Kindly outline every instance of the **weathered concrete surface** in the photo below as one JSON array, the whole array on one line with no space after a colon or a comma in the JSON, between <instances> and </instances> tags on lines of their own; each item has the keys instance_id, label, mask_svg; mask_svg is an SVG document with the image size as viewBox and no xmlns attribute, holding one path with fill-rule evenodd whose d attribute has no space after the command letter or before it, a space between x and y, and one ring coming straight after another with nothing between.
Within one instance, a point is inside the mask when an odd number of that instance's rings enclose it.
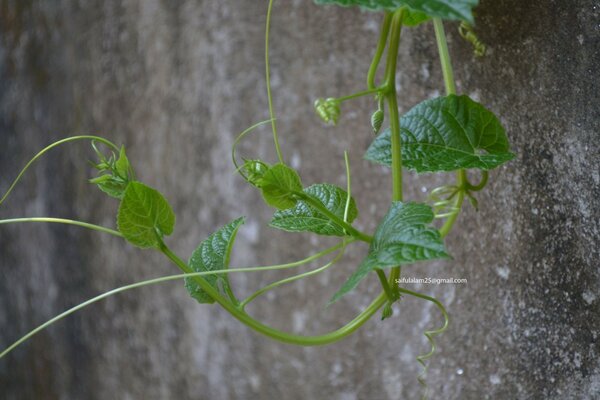
<instances>
[{"instance_id":1,"label":"weathered concrete surface","mask_svg":"<svg viewBox=\"0 0 600 400\"><path fill-rule=\"evenodd\" d=\"M452 24L447 24L459 90L475 97L501 116L519 158L492 174L490 186L479 196L481 211L477 214L468 205L448 243L455 260L405 268L405 276L467 277L468 285L416 287L443 300L452 316L450 330L441 337L428 375L432 399L600 399L600 278L598 246L600 211L599 95L600 3L590 0L537 2L483 0L478 10L478 32L491 49L487 57L477 61ZM271 211L263 205L258 194L235 176L227 154L237 132L267 116L263 71L263 27L267 2L232 0L206 1L62 1L2 0L0 11L0 192L23 164L40 147L68 134L98 133L126 144L141 179L159 188L171 201L178 216L177 232L169 241L184 258L210 232L239 215L249 215L235 248L235 266L293 260L324 246L308 236L285 234L265 228ZM271 342L240 325L217 307L195 305L178 282L122 294L84 310L35 337L0 362L0 397L7 399L392 399L419 397L417 354L428 350L422 332L441 323L440 314L427 304L406 298L396 307L396 317L381 323L376 318L347 340L325 348L301 348ZM310 108L314 97L344 95L362 89L380 18L357 10L317 7L307 0L276 2L272 46L273 86L285 156L300 169L304 181L344 183L342 151L351 151L355 195L362 212L358 226L371 231L386 209L390 190L390 174L360 159L371 138L367 119L374 105L365 99L344 107L345 115L337 128L322 127ZM5 347L31 328L84 299L125 283L175 272L161 257L134 249L115 238L64 226L23 225L0 227L0 347ZM38 163L0 211L1 217L58 215L113 226L117 203L86 185L88 146L80 143L53 152ZM328 274L284 288L250 308L253 314L281 328L316 334L341 325L366 305L378 290L375 278L361 285L358 292L328 310L322 306L355 266L365 249L356 245L345 260ZM402 111L443 90L431 25L404 32L398 84ZM410 176L405 185L406 199L421 199L446 177ZM241 148L247 156L273 157L269 133L266 128ZM236 290L243 296L284 273L233 277Z\"/></svg>"}]
</instances>

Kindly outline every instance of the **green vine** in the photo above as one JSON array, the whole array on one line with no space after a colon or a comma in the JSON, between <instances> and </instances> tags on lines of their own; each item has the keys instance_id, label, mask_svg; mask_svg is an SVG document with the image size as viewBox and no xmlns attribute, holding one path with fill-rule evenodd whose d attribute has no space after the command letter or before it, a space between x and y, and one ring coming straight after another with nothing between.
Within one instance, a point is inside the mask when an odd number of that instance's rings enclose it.
<instances>
[{"instance_id":1,"label":"green vine","mask_svg":"<svg viewBox=\"0 0 600 400\"><path fill-rule=\"evenodd\" d=\"M339 237L339 243L302 260L279 265L236 268L228 267L236 235L245 220L241 217L224 226L202 242L187 262L174 253L164 241L175 229L175 215L167 200L156 190L136 180L134 172L124 148L98 136L75 136L55 142L43 149L26 164L0 200L0 205L5 201L23 175L38 158L57 146L83 140L90 142L98 160L92 165L100 174L89 181L120 202L116 230L80 221L48 217L15 218L0 220L0 224L31 222L70 224L119 237L138 247L158 250L183 273L127 285L105 293L68 310L31 331L2 352L0 358L48 326L94 302L124 291L183 278L189 294L201 304L216 303L235 318L250 328L275 340L303 346L322 345L337 342L355 331L383 307L382 320L393 315L392 305L404 294L433 303L445 317L443 327L424 332L431 345L431 351L416 358L424 367L418 381L425 385L426 362L435 352L434 338L448 327L449 317L442 304L435 298L398 286L401 268L418 262L449 257L443 242L457 221L465 198L478 207L474 194L486 186L490 170L513 158L505 133L497 118L486 108L466 96L457 93L442 20L462 20L460 32L483 55L484 47L474 34L472 27L472 8L477 4L477 0L315 0L320 4L354 5L384 13L379 38L367 76L365 89L349 95L317 99L314 104L317 115L327 123L337 123L342 116L341 105L359 97L372 96L377 106L369 122L376 136L364 157L369 160L390 167L392 172L390 209L373 234L362 232L352 224L359 214L351 190L351 175L347 151L344 155L347 181L345 189L326 183L304 186L299 173L284 162L277 131L270 80L269 40L273 0L268 3L265 39L265 76L270 119L256 124L242 132L233 143L231 155L235 171L246 181L260 191L267 205L276 209L270 226L287 231ZM331 299L333 303L354 289L371 272L377 273L382 290L368 306L345 325L333 331L313 336L300 335L275 329L252 317L246 310L246 306L267 291L326 271L343 258L346 248L357 240L369 244L369 253ZM446 92L446 96L421 102L401 117L399 113L396 80L398 57L402 28L433 22ZM258 289L246 299L238 300L229 281L229 274L267 271L292 268L322 259L334 253L335 256L318 268L277 281ZM433 189L427 202L405 202L403 198L403 168L420 172L456 172L456 182ZM275 164L255 158L238 160L237 145L258 127L270 123L277 159ZM481 180L476 185L468 181L467 170L481 170ZM375 77L386 55L382 82L377 85ZM438 229L432 224L435 219L444 221ZM389 127L378 133L387 119ZM98 145L106 146L105 155Z\"/></svg>"}]
</instances>

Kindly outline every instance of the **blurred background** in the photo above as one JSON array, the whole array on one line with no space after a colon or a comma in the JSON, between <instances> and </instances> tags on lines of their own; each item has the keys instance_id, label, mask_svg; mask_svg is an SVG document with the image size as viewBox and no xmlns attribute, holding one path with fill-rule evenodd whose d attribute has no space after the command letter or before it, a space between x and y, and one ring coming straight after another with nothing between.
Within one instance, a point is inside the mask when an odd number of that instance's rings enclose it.
<instances>
[{"instance_id":1,"label":"blurred background","mask_svg":"<svg viewBox=\"0 0 600 400\"><path fill-rule=\"evenodd\" d=\"M600 278L598 241L600 214L599 88L600 60L600 2L589 0L538 2L482 0L476 11L476 32L489 47L485 58L474 58L472 47L458 35L456 22L446 24L459 92L468 94L500 116L518 158L491 173L489 186L478 195L479 213L466 203L458 225L446 241L454 260L419 264L403 269L406 277L467 278L468 284L406 286L440 298L450 312L451 326L437 341L439 350L431 360L428 378L431 399L600 399ZM139 179L159 189L173 205L178 223L168 243L184 259L212 232L242 214L249 218L238 234L232 266L266 265L300 259L336 241L268 229L271 212L256 191L235 174L229 155L234 138L245 128L268 117L264 75L264 29L267 1L237 0L142 0L62 1L2 0L0 4L0 192L4 192L22 167L39 149L60 138L78 134L98 134L125 145ZM0 399L412 399L420 397L416 356L429 350L422 331L440 326L443 318L431 304L407 298L396 304L394 317L381 322L378 315L346 340L325 347L302 348L271 341L246 328L216 306L196 304L178 281L120 294L92 306L47 329L0 360ZM377 104L367 97L343 105L339 126L325 127L311 109L315 97L343 96L363 89L377 38L381 15L334 7L318 7L308 0L275 1L271 40L272 85L284 156L300 172L305 184L324 182L345 186L343 150L349 150L360 228L371 232L387 210L391 194L390 171L361 159L372 138L369 117ZM0 348L4 348L31 329L75 304L120 285L178 272L158 254L133 248L117 238L71 226L40 224L0 225ZM0 211L0 218L43 216L73 218L114 228L118 203L86 182L94 174L86 161L95 157L88 143L73 143L51 151L30 170ZM274 326L299 333L316 334L338 328L363 309L380 290L376 277L365 280L355 292L327 309L325 304L365 254L366 247L353 244L342 262L322 275L280 288L249 306L250 313ZM403 31L397 83L401 113L425 99L443 95L443 84L431 23ZM405 199L423 201L432 189L455 179L451 176L406 174ZM239 147L243 156L275 161L270 131L263 126ZM231 276L235 291L242 297L292 271Z\"/></svg>"}]
</instances>

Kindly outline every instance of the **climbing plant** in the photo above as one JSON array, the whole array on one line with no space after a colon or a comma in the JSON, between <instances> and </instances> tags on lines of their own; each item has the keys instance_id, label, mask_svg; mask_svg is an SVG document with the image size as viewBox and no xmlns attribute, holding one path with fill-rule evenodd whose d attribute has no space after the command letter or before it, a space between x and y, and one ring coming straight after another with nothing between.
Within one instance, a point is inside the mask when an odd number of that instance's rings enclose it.
<instances>
[{"instance_id":1,"label":"climbing plant","mask_svg":"<svg viewBox=\"0 0 600 400\"><path fill-rule=\"evenodd\" d=\"M244 217L236 218L202 241L186 261L172 251L166 242L175 229L175 213L166 198L157 190L137 180L134 170L124 147L98 136L75 136L58 141L43 149L28 162L0 200L2 204L31 165L52 148L76 141L89 141L97 159L93 164L98 174L89 181L103 192L120 202L114 229L80 221L44 217L4 219L0 223L43 222L71 224L120 237L136 247L158 251L168 258L182 273L121 287L78 305L33 330L3 351L0 358L47 326L92 303L122 291L170 280L185 279L185 288L196 301L203 304L217 304L243 324L275 340L303 346L323 345L339 341L355 331L380 310L382 320L392 316L392 306L402 295L413 296L435 304L445 318L441 328L424 332L432 346L431 351L417 358L424 368L419 380L425 384L426 361L435 351L434 336L444 331L449 323L447 312L437 299L399 286L401 267L429 260L450 258L443 241L455 224L465 199L478 206L473 194L483 189L488 180L488 172L513 158L504 129L495 115L472 98L457 94L442 20L458 20L460 35L473 44L476 55L483 56L486 47L473 32L473 12L478 0L314 0L319 5L357 6L382 15L381 29L363 91L348 96L320 98L314 104L317 115L327 123L335 124L342 116L342 104L364 95L373 99L374 111L369 122L376 136L368 149L351 149L364 152L367 160L390 167L392 174L392 191L389 209L373 233L362 232L352 225L359 212L351 193L351 176L347 153L345 157L347 184L345 188L326 183L304 184L298 172L286 162L279 142L270 85L269 52L269 32L273 0L268 5L265 47L267 92L270 119L257 123L240 134L233 144L231 153L233 166L241 178L261 192L264 202L275 210L269 226L280 230L338 237L339 243L301 260L287 264L244 268L230 268L230 258L238 230L243 229ZM316 336L301 335L278 330L252 317L246 310L247 305L261 295L281 285L323 272L342 259L345 249L356 241L369 244L368 253L347 279L331 296L330 304L350 293L368 275L373 273L378 276L382 290L363 311L341 328ZM438 47L446 95L420 102L401 117L398 110L396 80L398 52L402 28L432 23ZM259 289L245 299L239 299L229 280L229 274L292 268L329 257L320 268L288 277ZM403 199L403 168L422 173L456 173L455 181L432 191L430 198L425 203ZM270 123L277 157L275 162L237 156L236 147L254 128ZM480 170L481 180L473 184L467 177L467 170ZM376 77L381 68L384 76L378 83ZM439 229L433 222L441 219Z\"/></svg>"}]
</instances>

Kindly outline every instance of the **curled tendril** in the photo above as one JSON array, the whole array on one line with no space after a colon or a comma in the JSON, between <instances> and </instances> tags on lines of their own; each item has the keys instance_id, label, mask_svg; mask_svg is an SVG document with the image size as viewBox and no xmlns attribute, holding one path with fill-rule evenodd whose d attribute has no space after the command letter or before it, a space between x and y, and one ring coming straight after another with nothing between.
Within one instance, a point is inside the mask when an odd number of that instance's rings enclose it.
<instances>
[{"instance_id":1,"label":"curled tendril","mask_svg":"<svg viewBox=\"0 0 600 400\"><path fill-rule=\"evenodd\" d=\"M324 122L329 123L336 125L339 119L341 112L340 108L340 104L338 100L334 98L328 98L326 99L320 98L315 101L314 106L316 111L318 115Z\"/></svg>"},{"instance_id":2,"label":"curled tendril","mask_svg":"<svg viewBox=\"0 0 600 400\"><path fill-rule=\"evenodd\" d=\"M423 369L421 373L418 377L419 384L425 389L422 396L423 400L427 399L428 391L426 380L425 381L428 367L427 360L432 357L436 350L437 346L434 337L444 332L447 328L449 324L449 317L445 308L440 301L432 297L416 292L411 291L403 288L399 288L401 293L413 296L433 303L441 312L444 318L443 326L437 329L425 331L424 334L431 346L431 348L429 352L416 357L417 362L422 365Z\"/></svg>"},{"instance_id":3,"label":"curled tendril","mask_svg":"<svg viewBox=\"0 0 600 400\"><path fill-rule=\"evenodd\" d=\"M486 45L478 37L475 33L473 27L469 24L463 21L459 27L459 34L467 41L473 46L475 56L479 57L483 57L486 52Z\"/></svg>"},{"instance_id":4,"label":"curled tendril","mask_svg":"<svg viewBox=\"0 0 600 400\"><path fill-rule=\"evenodd\" d=\"M434 212L435 218L439 219L442 218L447 218L459 213L461 208L458 208L452 200L461 189L456 186L442 186L434 189L430 194L428 199L431 203Z\"/></svg>"}]
</instances>

